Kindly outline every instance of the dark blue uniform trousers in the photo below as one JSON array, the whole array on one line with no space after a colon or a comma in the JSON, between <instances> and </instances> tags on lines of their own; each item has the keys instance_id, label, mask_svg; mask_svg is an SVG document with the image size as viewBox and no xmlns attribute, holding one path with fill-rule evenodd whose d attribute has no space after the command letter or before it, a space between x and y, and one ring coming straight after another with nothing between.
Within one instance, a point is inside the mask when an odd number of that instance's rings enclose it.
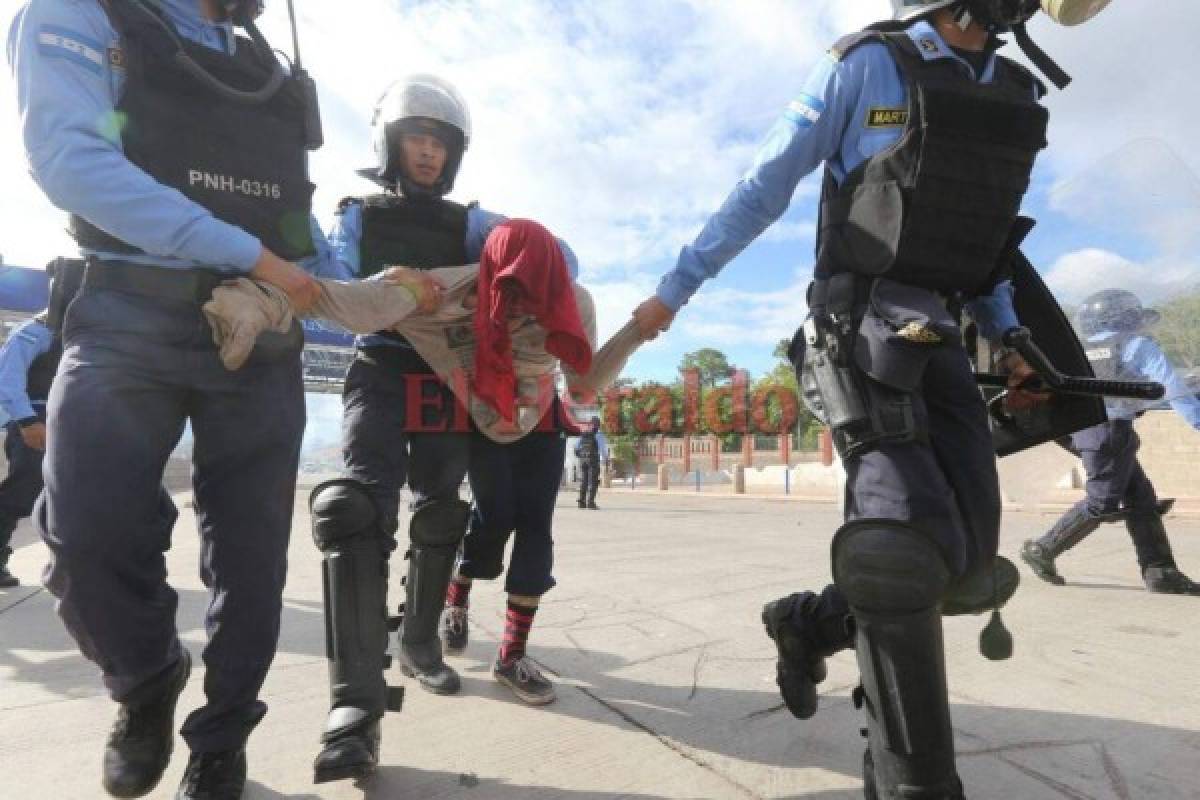
<instances>
[{"instance_id":1,"label":"dark blue uniform trousers","mask_svg":"<svg viewBox=\"0 0 1200 800\"><path fill-rule=\"evenodd\" d=\"M516 532L505 584L506 593L538 597L553 587L553 517L564 467L566 441L562 433L536 431L513 443L500 444L479 433L472 436L469 479L475 501L459 571L464 576L488 580L496 578L504 571L504 553L509 537Z\"/></svg>"},{"instance_id":2,"label":"dark blue uniform trousers","mask_svg":"<svg viewBox=\"0 0 1200 800\"><path fill-rule=\"evenodd\" d=\"M34 515L53 556L44 577L47 588L59 598L58 612L85 656L101 667L110 694L118 701L175 662L182 652L175 625L177 595L168 584L164 553L169 547L177 510L160 486L165 464L190 419L194 438L193 467L194 506L201 540L200 575L208 589L205 706L188 716L181 733L194 752L240 748L267 708L257 697L277 647L298 461L305 416L301 363L298 354L228 372L220 362L199 306L106 290L86 290L70 305L64 329L65 353L49 397L49 445L45 463L46 488Z\"/></svg>"},{"instance_id":3,"label":"dark blue uniform trousers","mask_svg":"<svg viewBox=\"0 0 1200 800\"><path fill-rule=\"evenodd\" d=\"M1082 459L1087 476L1085 497L1069 510L1055 527L1056 531L1066 524L1081 525L1088 520L1122 511L1128 512L1126 523L1141 568L1175 566L1173 555L1161 525L1153 521L1158 519L1158 499L1152 483L1137 459L1140 441L1132 420L1113 420L1071 435L1068 449ZM1053 538L1053 531L1041 540L1048 545Z\"/></svg>"},{"instance_id":4,"label":"dark blue uniform trousers","mask_svg":"<svg viewBox=\"0 0 1200 800\"><path fill-rule=\"evenodd\" d=\"M348 372L343 393L343 456L346 474L365 485L375 501L381 518L385 552L394 550L400 489L407 483L413 496L413 510L424 503L457 498L467 470L470 436L465 410L457 406L452 391L430 372L413 350L385 345L361 348Z\"/></svg>"},{"instance_id":5,"label":"dark blue uniform trousers","mask_svg":"<svg viewBox=\"0 0 1200 800\"><path fill-rule=\"evenodd\" d=\"M29 447L21 436L20 428L14 420L6 425L5 453L8 464L8 473L0 484L0 561L7 553L14 530L21 519L30 516L35 502L43 487L42 470L43 452Z\"/></svg>"},{"instance_id":6,"label":"dark blue uniform trousers","mask_svg":"<svg viewBox=\"0 0 1200 800\"><path fill-rule=\"evenodd\" d=\"M912 401L918 429L927 432L927 441L887 442L862 454L846 459L845 520L881 518L905 522L927 534L940 546L955 577L992 564L997 553L1002 504L995 456L986 409L964 350L956 347L939 347L929 362ZM830 585L821 593L816 615L824 641L817 644L821 649L852 646L853 640L842 623L849 607L836 586Z\"/></svg>"},{"instance_id":7,"label":"dark blue uniform trousers","mask_svg":"<svg viewBox=\"0 0 1200 800\"><path fill-rule=\"evenodd\" d=\"M1092 516L1096 516L1114 513L1124 509L1149 514L1156 513L1158 499L1152 484L1137 459L1140 441L1132 420L1114 420L1082 431L1071 436L1069 450L1081 458L1087 475L1085 499L1080 502Z\"/></svg>"}]
</instances>

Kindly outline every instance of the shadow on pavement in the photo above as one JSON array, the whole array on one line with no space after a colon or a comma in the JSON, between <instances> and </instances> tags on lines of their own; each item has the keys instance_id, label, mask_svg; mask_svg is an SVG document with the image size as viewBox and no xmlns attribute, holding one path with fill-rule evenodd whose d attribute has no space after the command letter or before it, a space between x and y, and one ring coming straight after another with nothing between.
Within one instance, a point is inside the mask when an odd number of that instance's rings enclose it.
<instances>
[{"instance_id":1,"label":"shadow on pavement","mask_svg":"<svg viewBox=\"0 0 1200 800\"><path fill-rule=\"evenodd\" d=\"M21 586L0 596L0 621L0 671L8 670L5 683L21 682L40 685L61 696L76 697L103 694L99 670L83 658L53 609L54 597L38 586ZM285 594L279 653L325 658L322 610L319 604L290 600ZM206 590L176 589L179 599L177 617L184 640L197 662L205 641L203 622L209 599ZM36 625L29 621L30 615L37 618Z\"/></svg>"},{"instance_id":2,"label":"shadow on pavement","mask_svg":"<svg viewBox=\"0 0 1200 800\"><path fill-rule=\"evenodd\" d=\"M762 691L705 686L699 679L706 662L697 657L692 668L671 670L672 681L659 670L647 682L634 678L643 662L629 662L616 654L534 645L530 654L545 668L559 676L559 700L544 710L639 730L676 749L682 748L696 761L724 774L723 764L754 763L776 768L815 768L861 779L864 716L849 702L849 686L823 684L820 711L812 720L798 721L785 710L773 685ZM1095 716L960 703L951 707L963 780L980 788L996 779L1026 786L1037 797L1195 798L1191 792L1200 776L1194 767L1177 759L1180 750L1200 752L1200 731ZM488 675L493 643L473 640L464 657L450 660L465 676L479 676L465 683L465 690L521 704ZM861 796L860 792L839 790L792 796L833 800ZM759 672L762 659L746 659Z\"/></svg>"}]
</instances>

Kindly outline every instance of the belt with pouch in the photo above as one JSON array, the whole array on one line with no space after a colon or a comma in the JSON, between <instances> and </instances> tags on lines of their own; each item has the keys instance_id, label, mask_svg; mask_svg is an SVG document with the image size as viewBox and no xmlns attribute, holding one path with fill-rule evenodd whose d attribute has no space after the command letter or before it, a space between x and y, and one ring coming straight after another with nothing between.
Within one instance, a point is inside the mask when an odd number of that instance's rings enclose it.
<instances>
[{"instance_id":1,"label":"belt with pouch","mask_svg":"<svg viewBox=\"0 0 1200 800\"><path fill-rule=\"evenodd\" d=\"M140 296L201 306L210 300L215 289L223 283L239 276L209 270L165 268L119 261L102 261L89 257L82 283L83 290L111 290ZM288 332L265 331L259 334L246 364L264 364L299 354L304 344L303 328L295 317Z\"/></svg>"},{"instance_id":2,"label":"belt with pouch","mask_svg":"<svg viewBox=\"0 0 1200 800\"><path fill-rule=\"evenodd\" d=\"M202 305L211 298L213 290L223 282L237 276L199 269L174 269L117 261L101 261L89 258L83 280L83 290L111 290L160 299Z\"/></svg>"}]
</instances>

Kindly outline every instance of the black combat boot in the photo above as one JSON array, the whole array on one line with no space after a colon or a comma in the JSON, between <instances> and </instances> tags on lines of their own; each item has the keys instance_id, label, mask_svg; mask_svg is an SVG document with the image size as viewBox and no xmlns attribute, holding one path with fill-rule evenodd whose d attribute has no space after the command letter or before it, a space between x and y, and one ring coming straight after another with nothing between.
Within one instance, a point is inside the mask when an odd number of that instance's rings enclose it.
<instances>
[{"instance_id":1,"label":"black combat boot","mask_svg":"<svg viewBox=\"0 0 1200 800\"><path fill-rule=\"evenodd\" d=\"M1121 518L1116 514L1098 515L1089 510L1086 499L1078 503L1064 514L1047 533L1037 540L1025 541L1020 557L1033 571L1038 578L1055 585L1065 585L1065 579L1056 571L1054 559L1075 546L1098 528L1103 523Z\"/></svg>"},{"instance_id":2,"label":"black combat boot","mask_svg":"<svg viewBox=\"0 0 1200 800\"><path fill-rule=\"evenodd\" d=\"M191 754L175 800L241 800L247 776L247 764L245 748L228 751Z\"/></svg>"},{"instance_id":3,"label":"black combat boot","mask_svg":"<svg viewBox=\"0 0 1200 800\"><path fill-rule=\"evenodd\" d=\"M833 626L842 629L841 639L836 645L824 646L819 643L825 638L817 610L822 598L810 592L793 594L764 605L761 617L768 636L774 641L777 649L777 683L786 706L793 715L800 719L807 719L814 715L817 709L816 685L825 679L827 672L824 658L852 644L853 638L846 630L846 614Z\"/></svg>"},{"instance_id":4,"label":"black combat boot","mask_svg":"<svg viewBox=\"0 0 1200 800\"><path fill-rule=\"evenodd\" d=\"M314 783L351 779L360 780L369 776L377 769L381 740L380 721L375 720L366 723L349 732L326 740L314 763Z\"/></svg>"},{"instance_id":5,"label":"black combat boot","mask_svg":"<svg viewBox=\"0 0 1200 800\"><path fill-rule=\"evenodd\" d=\"M1143 572L1143 579L1148 592L1155 593L1200 596L1200 584L1196 584L1183 573L1175 567L1148 567Z\"/></svg>"},{"instance_id":6,"label":"black combat boot","mask_svg":"<svg viewBox=\"0 0 1200 800\"><path fill-rule=\"evenodd\" d=\"M191 662L188 652L184 650L178 662L151 683L139 688L120 708L117 719L106 746L103 762L103 786L110 795L120 798L133 798L145 795L157 785L168 763L173 746L175 706L190 674Z\"/></svg>"},{"instance_id":7,"label":"black combat boot","mask_svg":"<svg viewBox=\"0 0 1200 800\"><path fill-rule=\"evenodd\" d=\"M1026 540L1022 546L1020 557L1031 569L1037 577L1051 584L1061 586L1065 584L1065 580L1056 570L1054 556L1047 547L1036 541Z\"/></svg>"},{"instance_id":8,"label":"black combat boot","mask_svg":"<svg viewBox=\"0 0 1200 800\"><path fill-rule=\"evenodd\" d=\"M10 548L5 547L0 549L0 588L12 588L19 585L19 580L8 570L7 565L8 559L12 552Z\"/></svg>"}]
</instances>

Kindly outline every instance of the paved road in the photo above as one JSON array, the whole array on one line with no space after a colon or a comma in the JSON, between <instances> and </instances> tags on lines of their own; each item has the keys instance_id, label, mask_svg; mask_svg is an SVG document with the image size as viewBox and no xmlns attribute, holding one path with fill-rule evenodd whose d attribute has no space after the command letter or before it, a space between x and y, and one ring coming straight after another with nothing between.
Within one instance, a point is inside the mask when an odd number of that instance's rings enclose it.
<instances>
[{"instance_id":1,"label":"paved road","mask_svg":"<svg viewBox=\"0 0 1200 800\"><path fill-rule=\"evenodd\" d=\"M310 768L326 702L318 566L299 497L282 642L264 693L271 710L250 746L251 798L469 798L475 800L599 800L603 798L860 798L860 719L847 697L857 675L849 653L833 658L819 716L802 724L782 710L773 684L773 652L756 619L763 602L790 591L822 585L828 578L827 540L836 523L833 507L777 500L708 497L638 491L601 494L602 512L581 512L564 493L557 526L557 589L548 596L535 628L531 652L560 682L559 702L542 709L525 708L490 678L489 665L502 624L503 598L497 586L483 583L474 592L472 642L465 656L451 661L465 676L463 695L441 699L411 687L405 712L386 718L382 772L369 786L311 785ZM1197 798L1200 794L1200 706L1196 699L1200 598L1151 597L1141 590L1126 533L1110 525L1060 563L1071 584L1060 589L1027 579L1005 616L1018 641L1014 660L996 665L978 656L976 641L985 618L950 620L946 635L961 768L972 800ZM92 668L78 656L56 620L49 596L31 586L0 593L0 798L97 798L99 751L114 713ZM205 595L195 573L197 553L193 518L182 514L169 564L181 596L180 627L194 654L200 652ZM1170 521L1181 565L1200 574L1200 519ZM1014 514L1007 516L1003 549L1012 555L1022 540L1050 523L1048 516ZM12 566L26 580L36 575L45 553L23 526ZM173 764L154 797L171 798L185 760L181 741ZM180 707L197 705L202 680L195 672Z\"/></svg>"}]
</instances>

